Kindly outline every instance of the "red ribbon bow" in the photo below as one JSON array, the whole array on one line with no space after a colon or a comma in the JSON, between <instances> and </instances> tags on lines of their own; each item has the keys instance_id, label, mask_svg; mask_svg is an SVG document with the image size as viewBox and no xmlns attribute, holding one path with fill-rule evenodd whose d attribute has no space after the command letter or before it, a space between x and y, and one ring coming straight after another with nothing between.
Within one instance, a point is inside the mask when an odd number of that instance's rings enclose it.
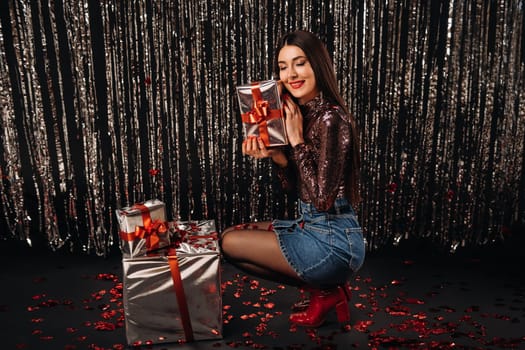
<instances>
[{"instance_id":1,"label":"red ribbon bow","mask_svg":"<svg viewBox=\"0 0 525 350\"><path fill-rule=\"evenodd\" d=\"M159 234L165 234L169 231L166 223L159 220L152 220L150 215L149 208L143 204L136 204L130 209L136 209L140 210L142 216L143 222L143 226L136 226L135 231L130 233L122 231L120 231L120 236L122 240L129 241L133 241L136 239L146 239L146 247L148 251L154 250L159 248L160 239Z\"/></svg>"},{"instance_id":2,"label":"red ribbon bow","mask_svg":"<svg viewBox=\"0 0 525 350\"><path fill-rule=\"evenodd\" d=\"M146 238L146 246L148 250L154 250L159 248L160 239L159 234L164 234L168 231L167 227L165 223L158 220L154 220L156 221L151 221L148 225L144 226L137 226L135 230L135 238Z\"/></svg>"},{"instance_id":3,"label":"red ribbon bow","mask_svg":"<svg viewBox=\"0 0 525 350\"><path fill-rule=\"evenodd\" d=\"M268 113L268 105L269 105L268 101L264 100L255 100L253 106L251 110L247 112L245 118L247 123L248 122L253 124L257 124L267 119Z\"/></svg>"}]
</instances>

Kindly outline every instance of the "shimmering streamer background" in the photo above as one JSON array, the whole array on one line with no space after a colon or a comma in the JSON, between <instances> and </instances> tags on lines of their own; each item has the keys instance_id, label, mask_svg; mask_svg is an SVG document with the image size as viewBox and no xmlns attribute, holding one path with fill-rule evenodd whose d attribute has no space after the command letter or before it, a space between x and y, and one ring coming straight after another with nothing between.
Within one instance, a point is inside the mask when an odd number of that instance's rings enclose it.
<instances>
[{"instance_id":1,"label":"shimmering streamer background","mask_svg":"<svg viewBox=\"0 0 525 350\"><path fill-rule=\"evenodd\" d=\"M453 251L459 246L485 245L503 240L508 226L525 222L525 38L523 1L293 1L169 1L7 0L0 5L0 216L1 238L104 256L117 246L115 209L154 197L165 201L170 219L214 218L220 228L243 221L294 215L294 199L281 196L270 162L247 159L241 154L242 130L234 86L272 77L271 60L276 41L284 32L300 28L315 31L326 41L335 61L340 87L360 125L363 160L363 205L358 208L370 250L411 238L424 238Z\"/></svg>"}]
</instances>

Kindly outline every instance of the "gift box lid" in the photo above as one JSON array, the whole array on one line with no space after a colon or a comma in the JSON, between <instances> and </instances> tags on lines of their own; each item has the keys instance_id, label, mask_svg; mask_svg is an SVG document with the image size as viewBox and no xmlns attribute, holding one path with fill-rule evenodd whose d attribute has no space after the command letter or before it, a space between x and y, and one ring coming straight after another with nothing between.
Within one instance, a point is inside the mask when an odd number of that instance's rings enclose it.
<instances>
[{"instance_id":1,"label":"gift box lid","mask_svg":"<svg viewBox=\"0 0 525 350\"><path fill-rule=\"evenodd\" d=\"M218 233L217 233L214 220L201 220L197 221L177 221L169 222L169 228L172 242L178 242L176 250L178 254L188 255L213 254L219 254Z\"/></svg>"},{"instance_id":2,"label":"gift box lid","mask_svg":"<svg viewBox=\"0 0 525 350\"><path fill-rule=\"evenodd\" d=\"M264 80L262 81L258 81L247 84L240 85L236 87L239 104L242 113L248 112L253 108L255 100L253 94L255 87L259 93L260 92L261 96L257 96L263 100L268 102L268 108L279 110L282 108L282 104L278 87L278 82L275 80Z\"/></svg>"},{"instance_id":3,"label":"gift box lid","mask_svg":"<svg viewBox=\"0 0 525 350\"><path fill-rule=\"evenodd\" d=\"M129 206L117 209L116 210L117 217L122 216L130 216L141 215L141 210L137 205L137 204L141 204L147 207L150 211L154 211L155 209L162 208L166 205L161 201L157 199L152 199L144 202L137 203L131 206Z\"/></svg>"}]
</instances>

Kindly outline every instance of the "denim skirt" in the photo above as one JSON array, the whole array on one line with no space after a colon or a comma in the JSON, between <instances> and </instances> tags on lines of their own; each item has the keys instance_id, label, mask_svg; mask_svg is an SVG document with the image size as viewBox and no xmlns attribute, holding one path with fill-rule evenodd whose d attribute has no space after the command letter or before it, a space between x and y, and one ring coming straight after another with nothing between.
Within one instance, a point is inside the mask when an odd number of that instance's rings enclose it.
<instances>
[{"instance_id":1,"label":"denim skirt","mask_svg":"<svg viewBox=\"0 0 525 350\"><path fill-rule=\"evenodd\" d=\"M301 279L311 286L324 287L329 287L347 282L362 265L365 257L365 244L361 227L358 221L354 210L345 198L337 198L332 208L325 212L320 212L311 204L299 201L299 217L295 220L274 220L272 224L277 236L282 254Z\"/></svg>"}]
</instances>

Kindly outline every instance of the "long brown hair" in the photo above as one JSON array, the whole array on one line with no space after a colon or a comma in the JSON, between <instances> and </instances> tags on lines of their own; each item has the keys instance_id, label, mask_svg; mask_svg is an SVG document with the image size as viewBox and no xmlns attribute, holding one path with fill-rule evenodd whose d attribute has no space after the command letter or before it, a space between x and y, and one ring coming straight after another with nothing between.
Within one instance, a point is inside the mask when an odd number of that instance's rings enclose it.
<instances>
[{"instance_id":1,"label":"long brown hair","mask_svg":"<svg viewBox=\"0 0 525 350\"><path fill-rule=\"evenodd\" d=\"M359 137L355 119L349 111L344 99L340 95L332 60L325 45L317 36L310 32L301 30L298 30L285 35L278 41L274 63L274 70L277 75L279 74L278 56L281 49L287 45L294 45L302 49L309 61L315 76L317 85L324 98L332 103L340 106L344 111L348 115L352 133L351 158L351 167L349 176L345 178L347 195L352 204L356 204L361 200L359 188L360 184L360 168Z\"/></svg>"}]
</instances>

